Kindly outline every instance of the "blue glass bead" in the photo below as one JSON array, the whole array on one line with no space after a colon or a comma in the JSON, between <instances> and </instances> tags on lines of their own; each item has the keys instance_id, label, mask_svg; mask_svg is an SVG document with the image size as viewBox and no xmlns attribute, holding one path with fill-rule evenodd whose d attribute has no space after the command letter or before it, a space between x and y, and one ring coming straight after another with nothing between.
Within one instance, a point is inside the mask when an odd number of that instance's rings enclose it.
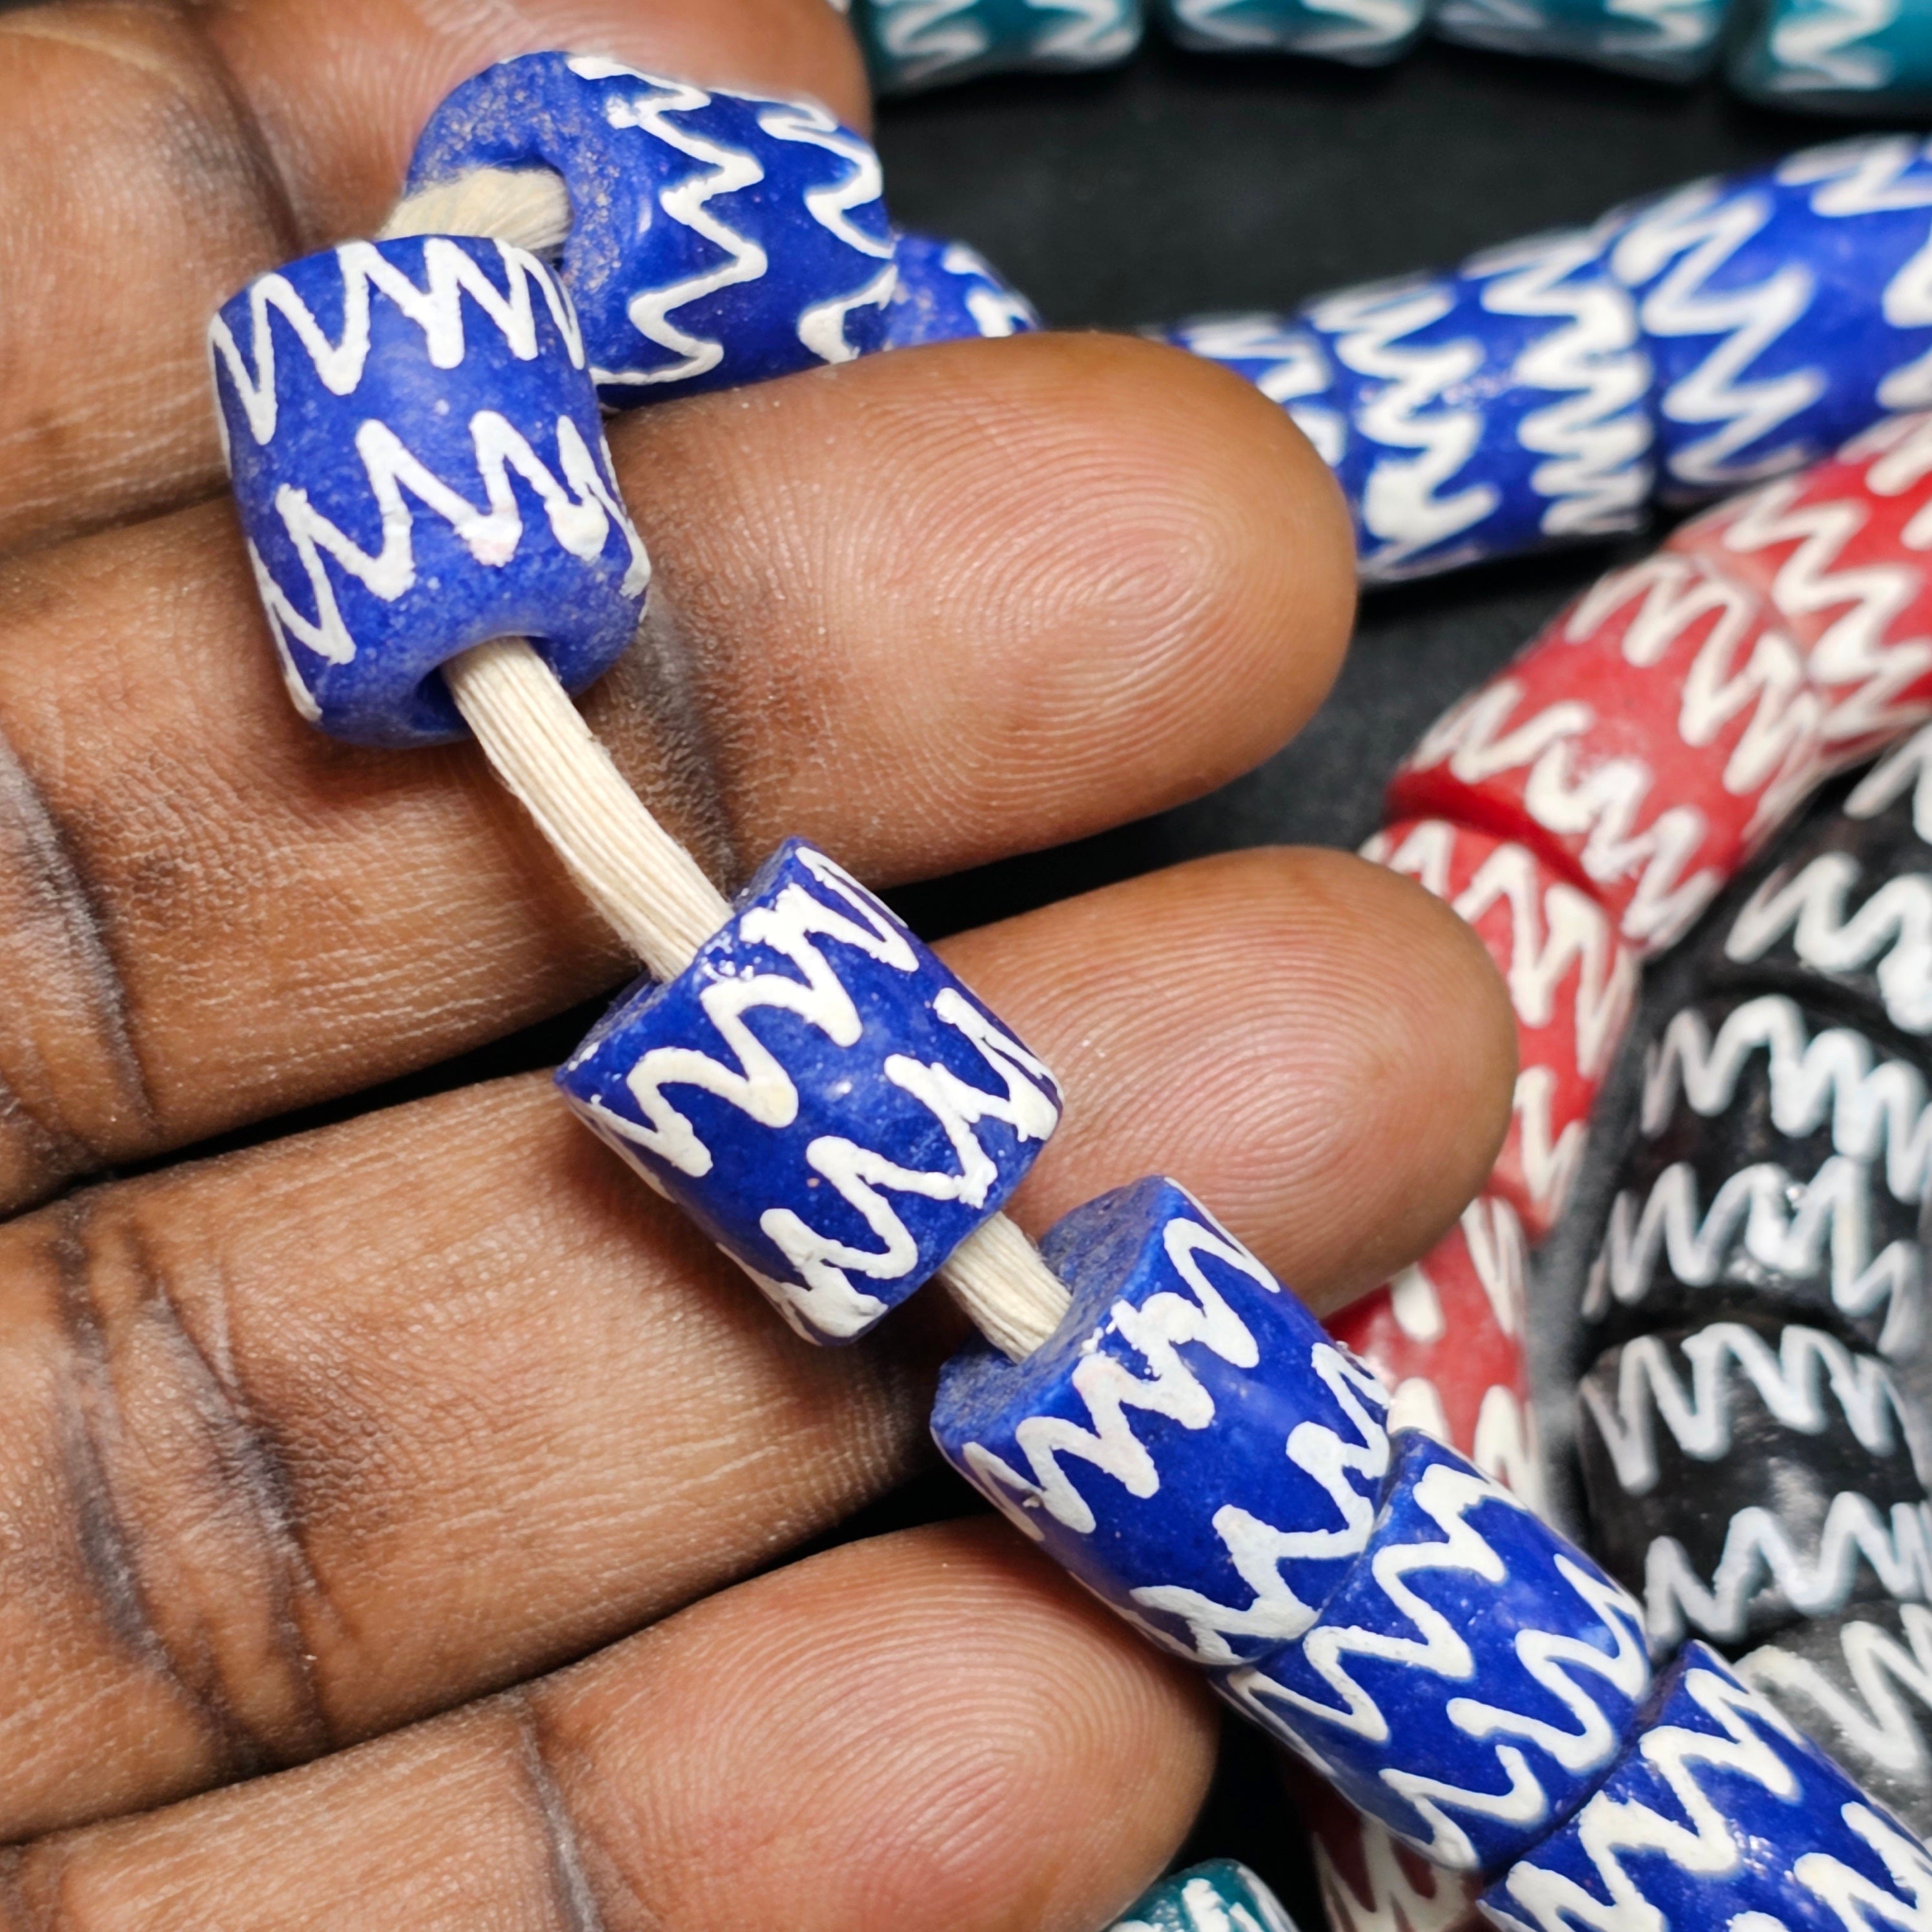
<instances>
[{"instance_id":1,"label":"blue glass bead","mask_svg":"<svg viewBox=\"0 0 1932 1932\"><path fill-rule=\"evenodd\" d=\"M1073 1297L1066 1319L1042 1349L1016 1364L982 1342L958 1354L943 1372L932 1424L947 1461L1089 1588L1166 1648L1199 1662L1226 1664L1262 1654L1306 1628L1366 1541L1387 1458L1386 1393L1370 1372L1333 1342L1300 1303L1174 1182L1153 1178L1088 1202L1055 1224L1040 1248Z\"/></svg>"},{"instance_id":2,"label":"blue glass bead","mask_svg":"<svg viewBox=\"0 0 1932 1932\"><path fill-rule=\"evenodd\" d=\"M1932 100L1932 11L1911 0L1768 0L1729 62L1729 77L1742 93L1772 106L1859 114L1908 112L1917 118Z\"/></svg>"},{"instance_id":3,"label":"blue glass bead","mask_svg":"<svg viewBox=\"0 0 1932 1932\"><path fill-rule=\"evenodd\" d=\"M635 632L650 574L643 548L616 491L598 409L568 300L542 262L510 245L478 238L434 236L344 244L259 278L225 304L210 327L211 350L226 452L248 547L290 694L304 716L334 736L358 743L402 747L465 735L437 668L474 646L504 635L526 637L570 690L582 689L621 656Z\"/></svg>"},{"instance_id":4,"label":"blue glass bead","mask_svg":"<svg viewBox=\"0 0 1932 1932\"><path fill-rule=\"evenodd\" d=\"M576 304L599 395L611 408L744 383L855 357L882 347L895 273L878 157L865 140L814 104L744 95L648 76L603 58L544 52L499 63L458 87L436 110L417 145L408 176L410 193L479 168L550 168L564 179L573 214L560 272Z\"/></svg>"},{"instance_id":5,"label":"blue glass bead","mask_svg":"<svg viewBox=\"0 0 1932 1932\"><path fill-rule=\"evenodd\" d=\"M966 244L902 232L898 239L898 284L887 313L886 347L897 349L958 339L1002 337L1040 330L1041 320L1028 299L1005 281L983 256Z\"/></svg>"},{"instance_id":6,"label":"blue glass bead","mask_svg":"<svg viewBox=\"0 0 1932 1932\"><path fill-rule=\"evenodd\" d=\"M1348 419L1336 393L1336 372L1319 336L1293 317L1261 313L1196 318L1147 330L1148 337L1228 368L1284 409L1330 469L1341 470L1350 444Z\"/></svg>"},{"instance_id":7,"label":"blue glass bead","mask_svg":"<svg viewBox=\"0 0 1932 1932\"><path fill-rule=\"evenodd\" d=\"M1143 0L856 0L854 16L877 92L890 94L954 83L988 74L1018 70L1078 70L1124 60L1139 45Z\"/></svg>"},{"instance_id":8,"label":"blue glass bead","mask_svg":"<svg viewBox=\"0 0 1932 1932\"><path fill-rule=\"evenodd\" d=\"M1438 1864L1493 1874L1523 1854L1592 1790L1618 1755L1651 1679L1639 1606L1580 1551L1457 1454L1418 1431L1396 1432L1388 1484L1366 1551L1300 1640L1223 1677L1218 1687L1228 1700L1301 1754L1355 1804Z\"/></svg>"},{"instance_id":9,"label":"blue glass bead","mask_svg":"<svg viewBox=\"0 0 1932 1932\"><path fill-rule=\"evenodd\" d=\"M1219 1859L1192 1867L1164 1880L1138 1899L1110 1929L1110 1932L1297 1932L1292 1921L1272 1891L1251 1870L1235 1860Z\"/></svg>"},{"instance_id":10,"label":"blue glass bead","mask_svg":"<svg viewBox=\"0 0 1932 1932\"><path fill-rule=\"evenodd\" d=\"M1454 42L1522 56L1562 58L1657 80L1688 82L1708 70L1719 52L1730 0L1444 0L1430 23L1437 36Z\"/></svg>"},{"instance_id":11,"label":"blue glass bead","mask_svg":"<svg viewBox=\"0 0 1932 1932\"><path fill-rule=\"evenodd\" d=\"M1428 16L1427 0L1161 0L1161 21L1168 35L1184 47L1207 52L1276 52L1332 58L1358 65L1382 64L1399 58L1414 44Z\"/></svg>"},{"instance_id":12,"label":"blue glass bead","mask_svg":"<svg viewBox=\"0 0 1932 1932\"><path fill-rule=\"evenodd\" d=\"M1870 1932L1922 1926L1932 1904L1932 1855L1703 1644L1692 1642L1659 1681L1633 1744L1598 1792L1484 1894L1484 1912L1513 1932Z\"/></svg>"},{"instance_id":13,"label":"blue glass bead","mask_svg":"<svg viewBox=\"0 0 1932 1932\"><path fill-rule=\"evenodd\" d=\"M663 986L641 982L616 1003L555 1076L572 1108L652 1185L676 1202L760 1286L800 1334L819 1342L849 1342L911 1294L1012 1192L1058 1121L1059 1091L1047 1072L879 900L814 848L792 839L769 859L736 902L731 918L677 980Z\"/></svg>"},{"instance_id":14,"label":"blue glass bead","mask_svg":"<svg viewBox=\"0 0 1932 1932\"><path fill-rule=\"evenodd\" d=\"M1932 404L1932 255L1927 251L1932 207L1932 161L1922 140L1898 136L1851 142L1799 153L1763 171L1694 183L1612 218L1619 227L1609 256L1612 272L1634 292L1654 369L1662 495L1678 502L1716 495L1814 460L1886 413Z\"/></svg>"},{"instance_id":15,"label":"blue glass bead","mask_svg":"<svg viewBox=\"0 0 1932 1932\"><path fill-rule=\"evenodd\" d=\"M1330 394L1350 426L1336 471L1355 517L1361 574L1371 584L1417 576L1563 541L1601 537L1639 526L1653 484L1649 366L1628 297L1606 271L1598 236L1575 230L1509 245L1472 259L1452 272L1342 292L1309 304L1299 320L1321 339L1335 375Z\"/></svg>"}]
</instances>

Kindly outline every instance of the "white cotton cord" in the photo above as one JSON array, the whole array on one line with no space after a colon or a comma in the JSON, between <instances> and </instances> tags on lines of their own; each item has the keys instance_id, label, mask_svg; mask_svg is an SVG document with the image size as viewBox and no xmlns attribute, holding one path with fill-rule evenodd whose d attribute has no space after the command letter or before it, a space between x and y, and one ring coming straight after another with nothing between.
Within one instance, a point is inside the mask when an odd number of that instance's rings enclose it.
<instances>
[{"instance_id":1,"label":"white cotton cord","mask_svg":"<svg viewBox=\"0 0 1932 1932\"><path fill-rule=\"evenodd\" d=\"M679 976L730 916L730 907L687 851L659 825L624 778L549 667L526 640L508 637L476 646L442 668L451 696L501 782L519 800L593 904L656 978L667 982ZM1014 1361L1031 1354L1060 1328L1072 1298L1022 1230L1003 1215L994 1215L958 1246L940 1270L940 1279L988 1340ZM482 169L425 189L400 202L381 231L381 239L429 233L482 235L510 242L536 254L555 251L568 234L572 211L562 178L548 170Z\"/></svg>"},{"instance_id":2,"label":"white cotton cord","mask_svg":"<svg viewBox=\"0 0 1932 1932\"><path fill-rule=\"evenodd\" d=\"M595 905L656 976L668 982L688 967L700 946L729 920L730 908L689 854L656 821L623 778L550 668L525 640L504 638L476 646L442 668L453 700L503 784L523 804Z\"/></svg>"},{"instance_id":3,"label":"white cotton cord","mask_svg":"<svg viewBox=\"0 0 1932 1932\"><path fill-rule=\"evenodd\" d=\"M538 256L553 255L561 249L571 230L573 212L562 177L548 168L512 169L479 168L425 188L401 201L379 232L378 240L435 234L476 236L504 240Z\"/></svg>"},{"instance_id":4,"label":"white cotton cord","mask_svg":"<svg viewBox=\"0 0 1932 1932\"><path fill-rule=\"evenodd\" d=\"M1032 1354L1060 1328L1071 1305L1071 1296L1024 1232L1004 1215L994 1215L958 1246L939 1270L939 1279L988 1341L1016 1363Z\"/></svg>"}]
</instances>

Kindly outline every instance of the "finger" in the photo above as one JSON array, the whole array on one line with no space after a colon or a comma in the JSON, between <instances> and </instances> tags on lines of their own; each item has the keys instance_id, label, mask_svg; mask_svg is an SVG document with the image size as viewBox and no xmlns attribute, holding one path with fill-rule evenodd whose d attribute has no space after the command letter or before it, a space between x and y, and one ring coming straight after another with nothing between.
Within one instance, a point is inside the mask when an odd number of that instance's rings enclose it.
<instances>
[{"instance_id":1,"label":"finger","mask_svg":"<svg viewBox=\"0 0 1932 1932\"><path fill-rule=\"evenodd\" d=\"M721 876L740 876L784 833L806 834L876 879L940 872L1155 810L1246 769L1292 733L1326 692L1343 644L1352 594L1345 529L1328 474L1275 409L1224 373L1162 349L1108 338L1040 338L908 352L668 407L619 426L616 466L660 566L654 615L641 644L592 695L592 715L649 800ZM130 1159L442 1058L586 996L618 972L609 940L473 751L365 754L330 744L294 718L280 684L230 512L212 505L18 560L0 574L0 1203L17 1204L100 1162Z\"/></svg>"},{"instance_id":2,"label":"finger","mask_svg":"<svg viewBox=\"0 0 1932 1932\"><path fill-rule=\"evenodd\" d=\"M84 1193L0 1231L0 1841L299 1760L528 1676L659 1616L836 1521L916 1466L935 1355L958 1338L933 1293L862 1347L826 1354L797 1344L734 1273L530 1079L456 1093L232 1159ZM1465 927L1419 888L1341 854L1233 856L1124 884L949 944L950 957L1065 1078L1071 1106L1015 1210L1030 1227L1142 1172L1168 1170L1196 1190L1285 1277L1322 1304L1424 1252L1476 1187L1506 1120L1512 1081L1508 1010L1492 968Z\"/></svg>"},{"instance_id":3,"label":"finger","mask_svg":"<svg viewBox=\"0 0 1932 1932\"><path fill-rule=\"evenodd\" d=\"M844 1548L716 1598L554 1680L312 1768L147 1818L27 1848L7 1874L21 1922L100 1932L383 1928L674 1928L690 1932L782 1924L795 1932L1082 1932L1113 1916L1172 1855L1205 1789L1214 1730L1200 1690L1074 1588L999 1524L950 1525Z\"/></svg>"},{"instance_id":4,"label":"finger","mask_svg":"<svg viewBox=\"0 0 1932 1932\"><path fill-rule=\"evenodd\" d=\"M428 8L392 0L232 0L209 7L62 0L0 14L0 283L8 292L0 314L0 550L38 542L206 494L219 485L220 463L202 338L209 315L250 276L344 235L371 230L399 187L411 145L435 103L457 82L500 58L565 43L698 80L814 96L863 124L863 74L844 22L821 0L523 0L517 6Z\"/></svg>"}]
</instances>

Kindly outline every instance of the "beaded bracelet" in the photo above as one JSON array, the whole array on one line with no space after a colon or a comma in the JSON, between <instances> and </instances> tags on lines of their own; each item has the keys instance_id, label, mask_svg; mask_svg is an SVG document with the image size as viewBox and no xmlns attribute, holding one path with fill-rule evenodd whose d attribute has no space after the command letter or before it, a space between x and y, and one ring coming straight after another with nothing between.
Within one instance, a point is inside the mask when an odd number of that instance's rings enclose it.
<instances>
[{"instance_id":1,"label":"beaded bracelet","mask_svg":"<svg viewBox=\"0 0 1932 1932\"><path fill-rule=\"evenodd\" d=\"M1582 1553L1448 1445L1389 1422L1386 1388L1172 1180L1143 1179L1074 1210L1035 1247L999 1210L1059 1118L1052 1076L878 900L813 848L788 840L730 904L637 800L568 700L624 647L649 572L616 490L597 408L723 381L770 352L788 368L857 355L892 301L893 253L869 150L817 110L647 77L604 60L550 55L492 68L437 110L384 236L308 257L250 284L214 322L214 371L244 530L292 697L313 723L356 742L408 746L472 733L591 898L648 968L557 1075L571 1106L649 1184L680 1202L810 1340L850 1342L937 1274L983 1333L943 1372L933 1431L952 1466L1090 1589L1411 1846L1488 1884L1484 1908L1504 1924L1554 1928L1632 1906L1753 1925L1856 1900L1901 1918L1932 1881L1927 1852L1704 1646L1653 1675L1639 1604ZM1780 674L1721 667L1656 619L1658 592L1600 599L1577 632L1587 662L1645 663L1654 636L1684 700L1686 779L1771 813L1798 785L1742 710ZM1443 737L1448 776L1414 783L1475 815L1527 820L1633 944L1657 939L1676 908L1625 812L1612 864L1504 754L1456 764L1473 726ZM580 197L664 212L669 222L576 224ZM1732 810L1694 849L1718 866L1751 842ZM1548 725L1508 741L1562 759L1573 749ZM1834 688L1826 718L1870 710ZM1564 713L1593 754L1585 704ZM562 249L554 274L526 244Z\"/></svg>"},{"instance_id":2,"label":"beaded bracelet","mask_svg":"<svg viewBox=\"0 0 1932 1932\"><path fill-rule=\"evenodd\" d=\"M1664 82L1688 83L1708 73L1728 49L1726 78L1745 96L1774 106L1825 112L1918 112L1932 95L1932 14L1913 0L1772 0L1748 6L1729 0L1152 0L1153 16L1174 43L1191 50L1227 54L1286 53L1373 67L1402 58L1426 31L1450 42L1522 56L1562 58ZM1129 58L1143 37L1144 0L856 0L851 10L877 89L899 94L998 73L1102 67Z\"/></svg>"}]
</instances>

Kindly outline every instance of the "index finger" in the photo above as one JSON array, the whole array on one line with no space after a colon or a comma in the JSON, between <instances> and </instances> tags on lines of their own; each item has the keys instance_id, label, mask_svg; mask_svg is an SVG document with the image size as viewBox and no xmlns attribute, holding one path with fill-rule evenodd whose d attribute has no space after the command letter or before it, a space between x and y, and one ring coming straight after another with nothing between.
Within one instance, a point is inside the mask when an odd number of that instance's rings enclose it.
<instances>
[{"instance_id":1,"label":"index finger","mask_svg":"<svg viewBox=\"0 0 1932 1932\"><path fill-rule=\"evenodd\" d=\"M434 104L458 81L498 58L560 44L584 47L704 83L818 98L849 123L867 118L862 67L843 19L826 0L522 0L514 6L429 8L394 0L229 0L142 7L62 0L0 15L0 550L46 542L112 520L148 514L218 488L222 472L202 341L208 316L250 276L343 235L372 230L398 191L411 146Z\"/></svg>"}]
</instances>

